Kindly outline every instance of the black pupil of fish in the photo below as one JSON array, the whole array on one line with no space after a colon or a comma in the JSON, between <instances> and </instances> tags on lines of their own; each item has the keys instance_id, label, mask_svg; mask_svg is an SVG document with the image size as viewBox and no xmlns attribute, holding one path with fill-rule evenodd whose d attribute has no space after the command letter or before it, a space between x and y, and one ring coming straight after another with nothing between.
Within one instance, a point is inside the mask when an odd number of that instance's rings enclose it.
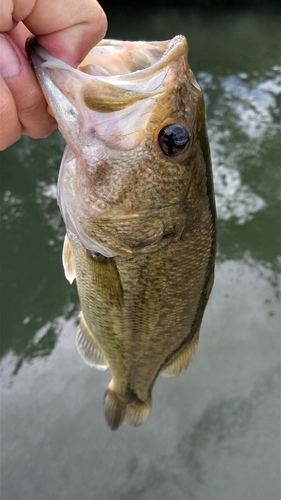
<instances>
[{"instance_id":1,"label":"black pupil of fish","mask_svg":"<svg viewBox=\"0 0 281 500\"><path fill-rule=\"evenodd\" d=\"M169 156L176 156L180 154L184 149L189 140L189 135L186 129L181 125L176 124L172 124L163 128L160 132L158 136L158 141L161 148L164 153Z\"/></svg>"}]
</instances>

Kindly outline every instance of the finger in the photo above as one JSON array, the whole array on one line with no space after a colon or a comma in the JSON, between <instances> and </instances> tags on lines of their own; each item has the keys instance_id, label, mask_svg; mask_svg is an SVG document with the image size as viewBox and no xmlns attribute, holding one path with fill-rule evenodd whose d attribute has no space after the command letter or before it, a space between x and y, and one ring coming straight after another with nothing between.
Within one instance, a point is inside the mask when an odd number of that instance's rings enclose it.
<instances>
[{"instance_id":1,"label":"finger","mask_svg":"<svg viewBox=\"0 0 281 500\"><path fill-rule=\"evenodd\" d=\"M47 0L16 0L18 1L6 0L10 10L5 8L5 16L10 20L5 22L5 26L11 25L12 20L17 22L22 21L32 33L38 36L39 43L51 54L73 65L77 65L82 60L92 47L98 43L104 36L107 28L107 22L105 14L102 8L96 0ZM6 27L5 31L11 29Z\"/></svg>"},{"instance_id":2,"label":"finger","mask_svg":"<svg viewBox=\"0 0 281 500\"><path fill-rule=\"evenodd\" d=\"M22 52L9 36L1 34L0 38L2 62L3 66L2 71L2 76L13 98L18 117L16 123L20 121L21 127L21 132L34 138L43 138L50 134L56 126L54 118L50 116L47 110L47 105L34 73L29 62ZM16 60L18 65L18 71L16 71Z\"/></svg>"},{"instance_id":3,"label":"finger","mask_svg":"<svg viewBox=\"0 0 281 500\"><path fill-rule=\"evenodd\" d=\"M14 41L20 48L24 54L26 54L25 49L26 41L28 37L32 36L32 34L22 22L19 22L16 27L12 30L7 32L7 33Z\"/></svg>"},{"instance_id":4,"label":"finger","mask_svg":"<svg viewBox=\"0 0 281 500\"><path fill-rule=\"evenodd\" d=\"M5 149L20 139L22 127L20 122L19 122L15 103L12 95L3 78L0 76L0 109L1 123L0 146L1 151Z\"/></svg>"},{"instance_id":5,"label":"finger","mask_svg":"<svg viewBox=\"0 0 281 500\"><path fill-rule=\"evenodd\" d=\"M14 5L14 0L4 0L6 1L1 1L1 5L0 26L0 32L5 32L9 30L11 30L15 27L17 23L14 19L13 17Z\"/></svg>"},{"instance_id":6,"label":"finger","mask_svg":"<svg viewBox=\"0 0 281 500\"><path fill-rule=\"evenodd\" d=\"M59 2L55 0L48 1L48 6L52 5L45 16L42 15L44 0L38 0L36 5L37 7L29 17L25 21L26 26L35 34L38 35L38 41L49 53L75 66L80 63L92 47L98 43L105 35L107 28L107 21L104 11L96 0L67 0L63 2ZM52 34L50 34L50 24L52 27ZM37 23L40 19L40 24ZM54 25L54 18L56 21Z\"/></svg>"}]
</instances>

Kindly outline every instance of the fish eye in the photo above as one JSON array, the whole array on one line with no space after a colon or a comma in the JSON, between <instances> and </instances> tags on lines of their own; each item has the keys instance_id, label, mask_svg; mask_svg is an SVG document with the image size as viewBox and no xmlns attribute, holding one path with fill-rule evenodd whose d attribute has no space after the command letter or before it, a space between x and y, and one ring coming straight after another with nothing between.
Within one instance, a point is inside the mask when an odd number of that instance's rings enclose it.
<instances>
[{"instance_id":1,"label":"fish eye","mask_svg":"<svg viewBox=\"0 0 281 500\"><path fill-rule=\"evenodd\" d=\"M177 156L181 154L184 150L189 141L189 134L183 126L179 124L170 124L165 127L159 132L158 139L159 144L162 150L166 155L171 156Z\"/></svg>"}]
</instances>

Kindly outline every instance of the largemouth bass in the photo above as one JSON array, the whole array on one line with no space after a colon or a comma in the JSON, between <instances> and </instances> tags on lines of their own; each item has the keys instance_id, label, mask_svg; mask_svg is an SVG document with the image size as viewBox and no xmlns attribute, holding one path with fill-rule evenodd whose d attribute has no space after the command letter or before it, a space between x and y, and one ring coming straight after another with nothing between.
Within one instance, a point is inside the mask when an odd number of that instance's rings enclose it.
<instances>
[{"instance_id":1,"label":"largemouth bass","mask_svg":"<svg viewBox=\"0 0 281 500\"><path fill-rule=\"evenodd\" d=\"M76 278L82 312L77 341L79 350L86 362L101 369L110 367L112 378L104 397L104 413L110 428L117 429L122 422L138 426L146 420L150 412L152 388L159 373L169 375L180 374L191 361L197 348L200 325L213 283L215 248L215 208L209 147L205 123L204 102L202 92L187 62L187 43L185 37L177 36L170 41L158 42L126 42L105 39L95 47L77 69L51 56L32 39L28 43L27 50L42 88L59 128L67 143L61 164L58 183L58 202L67 230L63 252L63 260L66 277L71 282Z\"/></svg>"}]
</instances>

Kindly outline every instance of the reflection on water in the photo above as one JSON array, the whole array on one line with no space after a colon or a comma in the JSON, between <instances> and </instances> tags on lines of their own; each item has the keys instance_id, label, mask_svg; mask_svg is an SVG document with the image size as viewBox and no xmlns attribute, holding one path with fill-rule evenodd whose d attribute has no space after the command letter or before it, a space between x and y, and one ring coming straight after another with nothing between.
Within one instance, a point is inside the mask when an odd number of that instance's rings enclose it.
<instances>
[{"instance_id":1,"label":"reflection on water","mask_svg":"<svg viewBox=\"0 0 281 500\"><path fill-rule=\"evenodd\" d=\"M104 425L101 397L109 381L109 374L94 371L78 358L73 339L76 327L73 318L59 320L61 329L60 339L52 355L43 362L23 366L11 387L3 388L2 418L5 425L2 448L3 455L6 459L2 471L4 484L9 484L9 498L17 499L56 498L56 490L63 491L62 499L73 500L85 493L82 498L92 500L92 492L104 500L158 499L184 499L224 500L278 498L279 443L277 437L279 422L278 390L279 382L279 365L278 338L276 334L276 317L271 313L278 312L278 304L270 284L257 271L243 262L227 261L218 264L217 279L203 327L199 350L196 358L184 376L170 379L159 378L154 389L154 406L149 420L143 427L136 429L123 426L118 433L113 433ZM26 485L26 494L18 496L18 483L9 480L13 464L17 464L16 477Z\"/></svg>"},{"instance_id":2,"label":"reflection on water","mask_svg":"<svg viewBox=\"0 0 281 500\"><path fill-rule=\"evenodd\" d=\"M268 160L266 153L272 155L271 146L276 148L280 134L279 123L276 118L280 93L280 68L275 66L264 75L257 75L257 71L250 75L245 73L224 77L217 77L204 73L199 73L199 79L207 97L207 103L211 101L212 113L210 117L209 128L210 141L212 146L212 153L218 219L229 220L232 216L238 223L242 224L253 218L253 214L265 208L267 203L272 204L272 193L262 188L262 184L256 187L269 198L268 201L253 191L241 178L251 169L260 170ZM276 168L277 162L268 167L271 171ZM279 173L275 173L276 181Z\"/></svg>"},{"instance_id":3,"label":"reflection on water","mask_svg":"<svg viewBox=\"0 0 281 500\"><path fill-rule=\"evenodd\" d=\"M40 180L37 182L36 193L36 201L40 207L39 207L41 212L47 223L52 229L56 238L57 239L50 239L47 243L51 246L55 245L59 242L58 248L61 250L65 234L65 228L63 224L62 224L60 212L57 205L57 188L56 183L53 182L49 184L44 180Z\"/></svg>"},{"instance_id":4,"label":"reflection on water","mask_svg":"<svg viewBox=\"0 0 281 500\"><path fill-rule=\"evenodd\" d=\"M37 318L33 315L25 317L22 322L21 333L25 340L23 345L19 344L13 349L8 352L4 357L1 364L2 372L2 382L6 385L11 383L13 378L18 372L24 363L31 363L33 359L47 357L51 354L57 343L58 339L62 332L66 320L73 316L78 316L78 309L77 304L70 303L65 305L64 309L61 316L57 316L51 321L44 322L41 317ZM41 323L42 327L38 327Z\"/></svg>"},{"instance_id":5,"label":"reflection on water","mask_svg":"<svg viewBox=\"0 0 281 500\"><path fill-rule=\"evenodd\" d=\"M79 498L93 500L93 491L100 500L159 499L224 500L278 498L278 477L279 449L277 435L278 415L278 383L280 304L278 297L280 269L279 193L280 177L280 69L277 65L279 26L274 14L249 12L207 16L179 9L161 10L146 14L124 13L126 24L120 25L120 12L116 10L109 15L112 28L111 37L164 39L181 32L189 38L191 64L204 91L213 164L218 216L218 260L215 285L204 319L198 353L185 375L175 379L159 379L154 390L154 407L149 421L140 429L123 428L113 435L105 426L100 401L109 380L109 373L101 374L86 367L76 353L75 340L78 305L76 288L65 280L61 263L61 253L64 229L56 202L56 180L64 143L57 132L47 140L35 141L25 138L1 155L1 344L3 444L3 499L24 500L58 498L72 500Z\"/></svg>"},{"instance_id":6,"label":"reflection on water","mask_svg":"<svg viewBox=\"0 0 281 500\"><path fill-rule=\"evenodd\" d=\"M5 221L6 225L10 228L12 226L9 226L10 222L13 218L20 217L23 215L23 198L13 196L11 190L6 190L3 195L2 208L3 213L2 217L2 221Z\"/></svg>"},{"instance_id":7,"label":"reflection on water","mask_svg":"<svg viewBox=\"0 0 281 500\"><path fill-rule=\"evenodd\" d=\"M226 397L208 406L193 428L183 438L178 447L179 457L190 476L190 498L194 498L193 492L195 489L192 483L208 483L212 492L210 498L215 498L216 488L224 488L224 484L214 481L214 469L219 470L228 457L237 453L237 449L242 442L246 443L245 447L249 455L251 455L251 448L260 437L256 429L256 420L262 405L271 403L268 394L278 388L279 367L274 367L266 376L258 378L252 392L245 397L237 396ZM251 467L257 467L262 474L262 466L266 465L271 453L267 448L268 444L267 437L263 434L264 455L259 459L255 456L255 465L253 462ZM236 485L237 498L243 498L243 487L241 483ZM240 456L240 468L247 466L247 456ZM261 497L257 491L257 487L254 483L251 490ZM275 465L271 478L279 471ZM270 411L268 410L266 418L270 419ZM245 481L242 474L240 481ZM275 419L279 419L276 411ZM212 463L207 459L213 458ZM250 434L252 439L248 438Z\"/></svg>"},{"instance_id":8,"label":"reflection on water","mask_svg":"<svg viewBox=\"0 0 281 500\"><path fill-rule=\"evenodd\" d=\"M267 252L278 247L279 241L274 226L278 200L277 187L279 173L276 160L278 151L279 125L276 120L276 111L280 89L278 85L277 65L263 76L241 74L227 77L201 72L198 77L205 94L208 118L208 127L211 145L218 220L219 240L218 258L222 260L235 257L254 263L259 253L257 261L276 271L276 252L273 259L262 253L262 248L252 236L253 231L263 239L263 231L272 233L269 246L266 240ZM65 231L56 202L56 176L64 142L57 133L47 141L37 143L25 138L12 148L12 153L20 163L13 167L19 170L25 167L29 179L21 184L8 180L2 195L2 232L9 238L15 238L14 249L8 247L7 254L17 253L17 272L12 283L7 280L9 286L18 289L19 303L29 287L27 282L21 287L26 260L22 262L24 251L22 245L26 245L32 229L32 247L37 243L38 237L43 237L43 244L51 246L54 253L60 253ZM24 314L16 328L22 337L15 347L12 334L4 338L8 345L4 352L11 349L18 355L20 360L15 366L21 366L22 361L42 354L42 350L34 348L27 333L27 325L32 338L39 326L39 332L48 325L56 322L56 308L48 309L46 314L46 302L41 302L45 291L55 285L59 275L62 292L59 302L65 310L64 297L69 286L63 286L63 272L60 266L60 258L56 255L56 274L50 275L52 254L43 248L44 264L39 256L37 280L30 297L33 312L26 316L26 303L24 307ZM49 354L54 346L57 334L50 325L45 336L50 338L43 355ZM44 319L34 318L34 306L37 301L39 308L43 307ZM30 259L28 266L28 275L35 275L36 261ZM38 169L38 157L41 163L42 150L45 156L43 168ZM27 226L20 232L19 220L23 218ZM256 218L259 211L263 218L262 229ZM10 168L4 174L14 176L14 171ZM243 235L236 226L243 226L245 230ZM3 270L3 278L13 273ZM39 236L36 219L40 220ZM245 243L241 235L245 237L250 236ZM32 228L28 229L28 217ZM276 283L277 276L270 281ZM26 333L22 336L22 325ZM265 224L272 219L269 227ZM246 225L252 220L253 226ZM73 303L72 310L77 308Z\"/></svg>"}]
</instances>

